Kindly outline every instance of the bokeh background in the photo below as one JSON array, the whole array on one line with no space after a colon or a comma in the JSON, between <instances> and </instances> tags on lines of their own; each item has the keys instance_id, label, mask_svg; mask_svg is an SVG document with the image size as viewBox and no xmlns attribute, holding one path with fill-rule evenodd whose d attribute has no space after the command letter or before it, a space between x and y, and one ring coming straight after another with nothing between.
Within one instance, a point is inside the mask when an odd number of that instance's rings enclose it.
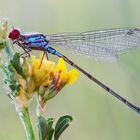
<instances>
[{"instance_id":1,"label":"bokeh background","mask_svg":"<svg viewBox=\"0 0 140 140\"><path fill-rule=\"evenodd\" d=\"M18 27L24 32L32 32L34 31L46 34L61 32L84 31L109 28L122 27L128 27L130 26L140 28L140 0L23 0L0 0L0 17L8 17L9 21L9 27ZM46 112L47 116L57 118L64 114L69 114L74 117L74 121L71 127L62 135L61 140L135 140L140 140L140 116L118 101L94 83L81 74L80 73L79 79L76 83L63 89L57 97L49 101L47 107ZM71 54L63 50L60 51L69 57L86 70L111 87L116 91L134 103L140 106L140 48L137 48L126 54L122 55L116 63L111 63L99 62L92 59L81 56ZM0 140L25 140L26 138L23 128L15 111L14 105L11 104L9 99L6 95L6 90L2 81L0 85ZM32 122L35 123L35 101L33 100L30 107L32 118ZM49 57L55 61L57 61L56 56L51 56ZM33 52L34 54L38 54L38 52ZM36 125L35 130L36 132Z\"/></svg>"}]
</instances>

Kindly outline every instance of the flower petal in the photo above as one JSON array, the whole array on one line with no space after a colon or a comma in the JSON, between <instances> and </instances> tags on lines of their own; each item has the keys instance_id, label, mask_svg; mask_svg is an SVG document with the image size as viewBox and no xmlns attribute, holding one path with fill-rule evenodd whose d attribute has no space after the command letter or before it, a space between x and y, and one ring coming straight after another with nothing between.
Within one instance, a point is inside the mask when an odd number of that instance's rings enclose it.
<instances>
[{"instance_id":1,"label":"flower petal","mask_svg":"<svg viewBox=\"0 0 140 140\"><path fill-rule=\"evenodd\" d=\"M68 77L68 79L67 84L71 84L75 82L78 78L78 76L79 74L77 69L74 69L68 72L69 79Z\"/></svg>"},{"instance_id":2,"label":"flower petal","mask_svg":"<svg viewBox=\"0 0 140 140\"><path fill-rule=\"evenodd\" d=\"M35 83L36 81L36 86L39 86L43 84L48 80L49 80L50 76L50 75L52 72L54 68L55 64L54 62L50 61L46 60L48 59L43 59L42 64L41 63L41 62L42 58L40 59L36 59L35 57L31 57L32 61L33 76ZM41 65L41 66L40 68L40 63Z\"/></svg>"},{"instance_id":3,"label":"flower petal","mask_svg":"<svg viewBox=\"0 0 140 140\"><path fill-rule=\"evenodd\" d=\"M61 71L61 75L65 75L63 74L67 73L67 68L65 63L63 59L64 58L60 58L54 70L55 75L57 71Z\"/></svg>"}]
</instances>

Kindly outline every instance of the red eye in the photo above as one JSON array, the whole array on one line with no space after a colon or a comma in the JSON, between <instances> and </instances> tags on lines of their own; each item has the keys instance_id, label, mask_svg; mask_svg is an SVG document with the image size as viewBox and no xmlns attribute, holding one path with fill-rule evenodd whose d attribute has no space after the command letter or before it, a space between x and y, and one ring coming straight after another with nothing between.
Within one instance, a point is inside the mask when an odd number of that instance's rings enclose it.
<instances>
[{"instance_id":1,"label":"red eye","mask_svg":"<svg viewBox=\"0 0 140 140\"><path fill-rule=\"evenodd\" d=\"M9 38L13 40L17 39L20 35L20 31L16 29L13 29L9 34Z\"/></svg>"}]
</instances>

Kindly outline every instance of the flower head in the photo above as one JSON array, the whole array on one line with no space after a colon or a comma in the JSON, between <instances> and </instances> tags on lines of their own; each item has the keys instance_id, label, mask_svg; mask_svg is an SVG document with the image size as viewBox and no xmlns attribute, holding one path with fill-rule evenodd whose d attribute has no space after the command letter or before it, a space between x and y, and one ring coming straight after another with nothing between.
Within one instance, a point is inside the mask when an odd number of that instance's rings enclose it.
<instances>
[{"instance_id":1,"label":"flower head","mask_svg":"<svg viewBox=\"0 0 140 140\"><path fill-rule=\"evenodd\" d=\"M9 62L5 65L1 65L1 69L3 70L6 76L5 82L9 87L11 89L11 93L10 96L15 99L16 102L22 106L28 106L30 100L33 96L36 91L37 93L38 101L41 107L44 108L46 104L47 101L57 95L60 90L66 85L74 83L77 80L78 76L78 71L75 69L68 71L65 63L63 59L61 57L59 60L56 66L55 67L55 63L51 61L46 59L47 58L42 59L43 55L41 53L40 58L36 58L35 56L31 56L31 58L21 58L19 53L15 53L15 54Z\"/></svg>"},{"instance_id":2,"label":"flower head","mask_svg":"<svg viewBox=\"0 0 140 140\"><path fill-rule=\"evenodd\" d=\"M42 56L38 59L33 56L31 60L32 60L32 64L33 78L36 84L36 86L38 90L38 96L39 102L42 108L45 106L46 102L47 101L57 95L57 94L65 85L74 83L77 80L78 76L78 71L75 69L72 70L68 72L67 69L66 65L63 59L61 57L59 60L56 66L55 67L55 63L44 58L42 62ZM41 68L40 66L41 63Z\"/></svg>"},{"instance_id":3,"label":"flower head","mask_svg":"<svg viewBox=\"0 0 140 140\"><path fill-rule=\"evenodd\" d=\"M27 107L30 99L31 99L35 90L35 84L32 78L32 69L28 60L24 58L22 61L21 61L19 53L15 53L15 54L11 60L8 63L1 65L1 68L5 74L5 82L9 87L11 90L11 94L10 92L9 96L16 101L16 105L17 103L21 106Z\"/></svg>"}]
</instances>

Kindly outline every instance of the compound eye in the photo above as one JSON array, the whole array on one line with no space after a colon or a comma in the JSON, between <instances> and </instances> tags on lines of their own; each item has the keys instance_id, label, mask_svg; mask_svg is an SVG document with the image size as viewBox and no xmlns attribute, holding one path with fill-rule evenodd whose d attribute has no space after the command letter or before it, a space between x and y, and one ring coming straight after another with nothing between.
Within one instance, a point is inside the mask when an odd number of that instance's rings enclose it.
<instances>
[{"instance_id":1,"label":"compound eye","mask_svg":"<svg viewBox=\"0 0 140 140\"><path fill-rule=\"evenodd\" d=\"M20 31L16 29L13 29L9 34L9 38L13 40L17 39L20 35Z\"/></svg>"}]
</instances>

